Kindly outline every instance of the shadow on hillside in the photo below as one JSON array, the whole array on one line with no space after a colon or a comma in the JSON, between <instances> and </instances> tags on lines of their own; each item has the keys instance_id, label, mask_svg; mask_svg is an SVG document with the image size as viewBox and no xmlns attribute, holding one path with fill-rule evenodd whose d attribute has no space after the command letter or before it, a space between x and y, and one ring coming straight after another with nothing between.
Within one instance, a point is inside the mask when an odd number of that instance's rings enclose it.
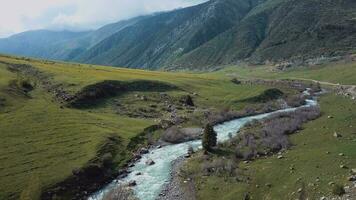
<instances>
[{"instance_id":1,"label":"shadow on hillside","mask_svg":"<svg viewBox=\"0 0 356 200\"><path fill-rule=\"evenodd\" d=\"M102 82L96 83L85 87L74 96L74 97L68 104L69 107L78 108L89 108L97 106L104 101L109 98L119 96L129 92L141 92L145 91L145 92L149 91L156 92L164 92L174 90L178 90L178 87L173 85L157 81L139 80L126 82L126 81L107 80Z\"/></svg>"}]
</instances>

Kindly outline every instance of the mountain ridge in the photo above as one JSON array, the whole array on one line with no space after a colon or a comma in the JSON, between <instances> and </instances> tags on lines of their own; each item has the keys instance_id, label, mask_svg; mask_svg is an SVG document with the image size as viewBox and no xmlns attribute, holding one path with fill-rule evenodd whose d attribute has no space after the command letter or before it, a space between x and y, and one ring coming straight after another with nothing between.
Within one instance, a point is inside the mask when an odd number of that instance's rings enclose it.
<instances>
[{"instance_id":1,"label":"mountain ridge","mask_svg":"<svg viewBox=\"0 0 356 200\"><path fill-rule=\"evenodd\" d=\"M302 60L315 57L343 55L356 52L356 3L352 0L330 1L317 0L313 1L300 0L211 0L204 3L190 7L135 18L118 22L61 43L56 45L49 50L49 56L45 55L40 58L80 62L85 63L118 66L123 66L131 68L179 70L183 69L198 70L210 69L221 65L227 65L244 61L256 63L271 62L279 62L291 59L298 59ZM1 45L4 40L0 40L0 52L7 53ZM35 53L26 56L37 56Z\"/></svg>"}]
</instances>

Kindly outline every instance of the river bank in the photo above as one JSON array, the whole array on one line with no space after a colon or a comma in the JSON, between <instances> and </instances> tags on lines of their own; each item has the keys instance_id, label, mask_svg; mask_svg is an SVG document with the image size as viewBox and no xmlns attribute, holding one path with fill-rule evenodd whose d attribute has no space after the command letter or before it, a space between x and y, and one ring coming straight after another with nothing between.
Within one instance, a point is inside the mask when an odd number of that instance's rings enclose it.
<instances>
[{"instance_id":1,"label":"river bank","mask_svg":"<svg viewBox=\"0 0 356 200\"><path fill-rule=\"evenodd\" d=\"M157 200L173 200L171 199L178 200L194 200L196 199L195 194L194 184L193 183L189 181L185 181L185 185L184 189L181 185L182 181L182 178L180 174L180 170L186 160L183 156L172 162L171 178L167 184L165 184Z\"/></svg>"},{"instance_id":2,"label":"river bank","mask_svg":"<svg viewBox=\"0 0 356 200\"><path fill-rule=\"evenodd\" d=\"M136 186L132 187L138 199L154 200L158 197L165 185L171 179L172 163L179 158L187 154L188 148L192 148L195 150L201 149L201 140L197 140L178 144L165 146L160 148L153 149L147 154L143 155L141 159L133 166L130 169L131 173L123 179L115 181L102 190L98 192L89 199L101 199L103 195L120 184L127 184L134 181ZM280 110L274 112L236 119L215 126L214 128L217 133L218 142L225 142L232 136L236 135L237 131L246 124L254 120L262 119L272 114L297 110L299 108L287 108ZM310 106L317 105L316 101L312 100L307 100L304 106ZM155 161L153 165L146 165L149 160Z\"/></svg>"}]
</instances>

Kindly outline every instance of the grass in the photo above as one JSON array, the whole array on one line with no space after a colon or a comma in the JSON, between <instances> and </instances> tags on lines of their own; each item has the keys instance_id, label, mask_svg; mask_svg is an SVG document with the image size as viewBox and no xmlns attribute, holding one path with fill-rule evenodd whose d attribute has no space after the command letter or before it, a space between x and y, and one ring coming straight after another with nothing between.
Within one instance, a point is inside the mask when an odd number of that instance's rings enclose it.
<instances>
[{"instance_id":1,"label":"grass","mask_svg":"<svg viewBox=\"0 0 356 200\"><path fill-rule=\"evenodd\" d=\"M332 182L345 185L347 182L346 178L349 174L349 170L340 168L340 165L345 165L353 168L356 164L356 135L355 128L352 126L356 124L356 105L352 100L330 94L320 98L320 103L323 116L317 120L307 123L304 128L300 133L292 135L291 140L294 145L285 155L285 159L279 159L275 156L256 160L248 164L240 163L239 167L243 172L242 174L250 179L249 183L243 182L238 182L233 178L214 176L205 177L200 175L201 171L198 155L194 158L190 160L186 166L186 170L195 175L195 181L198 193L198 199L220 199L224 200L233 199L242 199L247 192L254 199L295 199L300 197L299 189L303 187L303 194L310 199L318 199L323 196L328 196L332 195L333 186L328 185ZM341 134L344 137L337 139L332 136L335 131ZM266 184L272 184L271 188L267 187ZM341 152L346 156L338 156ZM330 120L328 116L334 116ZM290 170L292 166L295 170Z\"/></svg>"},{"instance_id":2,"label":"grass","mask_svg":"<svg viewBox=\"0 0 356 200\"><path fill-rule=\"evenodd\" d=\"M340 61L322 65L309 67L298 67L292 68L286 71L276 71L274 66L231 66L224 69L216 73L217 74L223 76L229 76L245 78L247 77L252 78L275 79L311 79L315 80L328 82L335 83L355 85L356 83L356 62L344 62Z\"/></svg>"},{"instance_id":3,"label":"grass","mask_svg":"<svg viewBox=\"0 0 356 200\"><path fill-rule=\"evenodd\" d=\"M9 81L18 79L18 75L8 71L5 64L0 64L0 97L5 99L5 105L0 108L0 136L3 140L0 144L0 199L18 199L21 193L25 196L31 196L28 191L33 191L35 197L40 191L63 180L69 176L74 169L80 168L97 155L98 149L108 136L115 135L123 139L120 148L121 153L114 159L119 167L124 161L130 158L130 154L126 151L126 146L133 137L142 132L144 128L156 123L154 118L135 118L117 114L113 109L111 100L97 108L83 110L68 108L61 108L61 104L54 100L53 95L39 87L30 92L28 98L7 92ZM118 80L122 81L137 80L156 80L175 85L182 90L166 92L170 95L178 97L184 94L193 93L199 93L193 100L201 109L213 107L218 110L227 107L238 109L250 103L234 103L240 100L256 96L269 88L264 86L238 85L233 84L229 79L211 74L200 74L178 73L156 72L66 63L59 63L47 61L5 56L0 56L0 61L8 63L28 64L49 75L54 83L59 84L71 93L76 93L85 86L106 80ZM135 108L152 102L145 102L134 100L134 94L129 93L115 100ZM155 93L142 92L138 94L153 95L159 95Z\"/></svg>"},{"instance_id":4,"label":"grass","mask_svg":"<svg viewBox=\"0 0 356 200\"><path fill-rule=\"evenodd\" d=\"M119 167L124 161L130 158L130 154L126 149L127 144L145 128L156 123L156 118L141 118L118 114L115 109L115 102L119 102L132 109L149 108L149 104L157 103L154 98L160 95L159 92L135 92L112 98L95 108L83 109L62 108L60 104L53 99L53 95L38 87L29 93L29 97L8 91L10 81L19 79L19 75L8 71L5 64L0 64L0 99L6 99L0 106L0 136L3 140L0 144L0 199L18 199L21 193L25 196L37 196L40 191L67 178L74 169L80 168L96 156L101 145L110 135L121 137L120 152L114 160ZM323 117L306 125L301 134L291 136L296 145L288 154L286 160L279 160L272 158L258 160L247 166L246 174L252 178L252 184L237 183L232 181L226 182L220 177L213 177L197 179L199 199L234 199L249 191L253 191L254 198L277 199L279 194L287 195L301 184L294 183L296 178L302 176L303 182L308 183L317 176L327 175L328 179L321 179L319 191L327 193L330 189L326 183L332 179L341 183L344 179L345 171L337 167L341 161L350 166L355 166L355 143L347 138L354 138L353 129L348 127L355 122L355 104L349 100L330 95L321 99ZM236 85L230 81L231 77L282 78L306 78L350 84L355 84L355 64L338 65L339 73L333 73L334 66L325 66L307 70L306 74L300 69L281 73L271 72L269 67L241 68L231 67L217 72L200 74L157 72L79 64L65 63L6 56L0 56L0 61L8 63L28 64L50 76L52 82L60 85L73 94L85 87L106 80L118 80L122 81L141 80L159 81L177 86L181 89L165 92L176 99L184 95L198 93L192 98L199 109L223 109L229 107L237 110L250 105L252 102L243 101L260 95L270 87L260 85ZM286 189L280 187L264 188L263 183L268 181L275 185L285 183ZM297 173L290 175L288 170L291 163L295 163ZM345 136L338 140L332 137L333 131L338 131ZM144 102L136 98L136 94L147 96L149 100ZM192 161L190 170L197 170L198 165ZM344 152L346 157L337 157L338 152ZM294 92L285 88L280 88L285 93ZM259 183L261 187L255 190L254 183ZM153 137L158 138L160 131L156 131ZM334 119L327 119L326 115L334 115ZM219 193L211 188L219 186ZM324 151L331 151L331 155L326 155ZM180 110L181 114L190 114ZM193 114L202 117L202 113Z\"/></svg>"}]
</instances>

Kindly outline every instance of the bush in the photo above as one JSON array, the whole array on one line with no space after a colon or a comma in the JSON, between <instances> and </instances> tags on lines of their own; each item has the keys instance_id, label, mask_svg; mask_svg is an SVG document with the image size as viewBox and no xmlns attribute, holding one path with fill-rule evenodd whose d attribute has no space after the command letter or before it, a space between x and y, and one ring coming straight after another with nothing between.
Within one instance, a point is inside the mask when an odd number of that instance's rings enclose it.
<instances>
[{"instance_id":1,"label":"bush","mask_svg":"<svg viewBox=\"0 0 356 200\"><path fill-rule=\"evenodd\" d=\"M180 129L176 126L172 126L165 131L164 132L161 137L161 139L167 142L174 143L178 143L193 140L200 138L201 133L201 129L189 128L184 128Z\"/></svg>"},{"instance_id":2,"label":"bush","mask_svg":"<svg viewBox=\"0 0 356 200\"><path fill-rule=\"evenodd\" d=\"M259 155L265 155L289 148L291 144L289 140L288 135L293 133L302 128L302 124L310 120L315 119L320 116L320 111L319 107L308 107L304 108L300 108L295 111L286 113L278 113L274 114L267 118L261 121L257 121L255 120L247 124L240 132L237 137L233 139L232 144L235 145L235 156L242 159L249 160L254 158Z\"/></svg>"},{"instance_id":3,"label":"bush","mask_svg":"<svg viewBox=\"0 0 356 200\"><path fill-rule=\"evenodd\" d=\"M189 95L185 95L187 96L183 96L180 101L182 102L180 103L182 103L189 106L194 106L194 103L192 97Z\"/></svg>"},{"instance_id":4,"label":"bush","mask_svg":"<svg viewBox=\"0 0 356 200\"><path fill-rule=\"evenodd\" d=\"M235 176L237 172L237 163L232 160L228 159L216 158L213 160L204 161L202 165L201 164L201 168L204 174L209 175L215 174L220 175Z\"/></svg>"},{"instance_id":5,"label":"bush","mask_svg":"<svg viewBox=\"0 0 356 200\"><path fill-rule=\"evenodd\" d=\"M19 77L15 80L10 81L9 85L10 87L11 88L16 91L20 91L26 93L31 91L35 88L34 87L31 82L30 80L22 78L23 77Z\"/></svg>"},{"instance_id":6,"label":"bush","mask_svg":"<svg viewBox=\"0 0 356 200\"><path fill-rule=\"evenodd\" d=\"M106 194L104 195L103 200L136 200L138 199L134 197L133 191L129 188L123 186L119 186L110 191Z\"/></svg>"},{"instance_id":7,"label":"bush","mask_svg":"<svg viewBox=\"0 0 356 200\"><path fill-rule=\"evenodd\" d=\"M241 84L241 81L236 78L233 78L232 80L231 78L231 82L238 85Z\"/></svg>"},{"instance_id":8,"label":"bush","mask_svg":"<svg viewBox=\"0 0 356 200\"><path fill-rule=\"evenodd\" d=\"M334 195L343 196L341 195L345 194L345 190L343 186L339 184L335 184L333 187L332 192Z\"/></svg>"},{"instance_id":9,"label":"bush","mask_svg":"<svg viewBox=\"0 0 356 200\"><path fill-rule=\"evenodd\" d=\"M294 96L290 96L286 98L286 102L288 106L294 107L298 107L305 104L305 97L302 95L292 95Z\"/></svg>"}]
</instances>

